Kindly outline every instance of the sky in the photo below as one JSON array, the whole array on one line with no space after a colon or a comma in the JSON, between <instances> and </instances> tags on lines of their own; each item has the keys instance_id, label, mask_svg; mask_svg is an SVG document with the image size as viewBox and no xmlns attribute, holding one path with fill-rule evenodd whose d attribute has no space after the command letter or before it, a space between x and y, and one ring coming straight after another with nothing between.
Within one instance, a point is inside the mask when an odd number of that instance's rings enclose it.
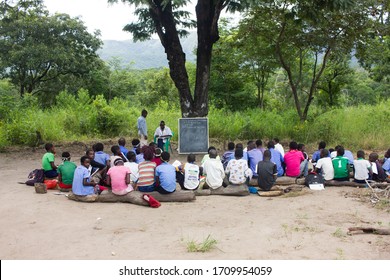
<instances>
[{"instance_id":1,"label":"sky","mask_svg":"<svg viewBox=\"0 0 390 280\"><path fill-rule=\"evenodd\" d=\"M115 4L108 4L106 0L44 0L45 5L51 14L57 13L66 13L73 17L79 16L87 27L89 32L99 29L101 32L101 39L106 40L127 40L132 38L130 33L122 31L123 27L135 19L133 15L134 7L124 4L120 2Z\"/></svg>"},{"instance_id":2,"label":"sky","mask_svg":"<svg viewBox=\"0 0 390 280\"><path fill-rule=\"evenodd\" d=\"M87 27L89 32L99 29L101 32L101 40L127 40L132 38L131 33L122 31L122 30L125 25L137 19L133 14L134 10L134 6L127 4L126 5L119 1L115 4L108 4L106 0L44 0L45 5L51 14L57 13L66 13L73 17L79 16Z\"/></svg>"}]
</instances>

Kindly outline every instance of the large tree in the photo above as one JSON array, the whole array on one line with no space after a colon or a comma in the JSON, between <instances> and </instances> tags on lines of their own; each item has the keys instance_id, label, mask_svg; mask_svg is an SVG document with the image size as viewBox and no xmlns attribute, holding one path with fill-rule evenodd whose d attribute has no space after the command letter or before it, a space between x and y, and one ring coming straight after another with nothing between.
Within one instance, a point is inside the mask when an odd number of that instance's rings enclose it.
<instances>
[{"instance_id":1,"label":"large tree","mask_svg":"<svg viewBox=\"0 0 390 280\"><path fill-rule=\"evenodd\" d=\"M98 59L96 52L100 47L102 43L98 37L99 33L89 34L82 21L77 18L72 18L66 14L60 14L50 15L43 4L43 0L22 0L18 1L0 1L0 77L9 77L12 82L19 87L20 95L27 93L36 93L44 89L46 83L65 75L81 76L87 74L96 63Z\"/></svg>"},{"instance_id":2,"label":"large tree","mask_svg":"<svg viewBox=\"0 0 390 280\"><path fill-rule=\"evenodd\" d=\"M236 11L241 10L248 6L250 2L256 2L249 0L198 0L196 3L196 21L190 19L190 13L179 9L187 5L190 1L186 0L121 0L122 2L132 4L136 6L135 14L138 16L138 22L126 25L123 29L132 33L134 40L145 40L150 38L152 34L157 34L166 52L170 70L170 75L179 93L182 117L207 116L208 112L208 91L209 85L212 50L214 44L219 38L218 21L223 10L232 11ZM180 41L180 37L187 34L186 28L196 27L197 27L198 42L197 49L196 79L194 92L192 93L186 68L186 59ZM117 2L120 0L108 0L109 3Z\"/></svg>"},{"instance_id":3,"label":"large tree","mask_svg":"<svg viewBox=\"0 0 390 280\"><path fill-rule=\"evenodd\" d=\"M267 42L274 50L274 54L287 77L297 112L301 121L306 121L310 106L317 91L318 84L326 68L331 55L336 53L349 54L355 43L366 29L370 10L363 0L347 1L329 1L291 0L279 1L265 0L253 9L241 23L252 35L261 38L261 41Z\"/></svg>"}]
</instances>

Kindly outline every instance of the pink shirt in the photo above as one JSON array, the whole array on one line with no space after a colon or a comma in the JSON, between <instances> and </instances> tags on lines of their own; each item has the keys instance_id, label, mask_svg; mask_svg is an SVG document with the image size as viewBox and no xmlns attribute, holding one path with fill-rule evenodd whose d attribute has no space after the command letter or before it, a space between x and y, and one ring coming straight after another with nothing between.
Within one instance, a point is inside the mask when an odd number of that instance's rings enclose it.
<instances>
[{"instance_id":1,"label":"pink shirt","mask_svg":"<svg viewBox=\"0 0 390 280\"><path fill-rule=\"evenodd\" d=\"M300 163L305 160L302 152L297 150L291 150L285 154L284 159L286 166L286 176L295 177L299 176L300 174Z\"/></svg>"},{"instance_id":2,"label":"pink shirt","mask_svg":"<svg viewBox=\"0 0 390 280\"><path fill-rule=\"evenodd\" d=\"M112 192L115 194L119 195L123 195L133 190L132 186L126 184L126 178L127 174L130 174L130 170L125 166L114 166L109 169L107 173L110 177L111 181Z\"/></svg>"}]
</instances>

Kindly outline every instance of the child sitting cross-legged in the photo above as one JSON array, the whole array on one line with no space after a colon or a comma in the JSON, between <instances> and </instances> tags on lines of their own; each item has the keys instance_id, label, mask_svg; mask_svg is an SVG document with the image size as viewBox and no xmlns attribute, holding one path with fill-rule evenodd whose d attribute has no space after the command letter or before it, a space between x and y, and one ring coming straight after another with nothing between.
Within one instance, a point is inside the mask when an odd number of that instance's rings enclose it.
<instances>
[{"instance_id":1,"label":"child sitting cross-legged","mask_svg":"<svg viewBox=\"0 0 390 280\"><path fill-rule=\"evenodd\" d=\"M71 189L75 170L77 168L76 164L70 161L71 157L69 152L63 152L62 155L62 159L63 163L58 166L58 177L59 185L60 189Z\"/></svg>"},{"instance_id":2,"label":"child sitting cross-legged","mask_svg":"<svg viewBox=\"0 0 390 280\"><path fill-rule=\"evenodd\" d=\"M369 161L364 159L364 151L360 150L357 153L357 160L354 160L353 167L354 165L354 182L359 183L365 183L365 182L369 177L371 173L371 165Z\"/></svg>"},{"instance_id":3,"label":"child sitting cross-legged","mask_svg":"<svg viewBox=\"0 0 390 280\"><path fill-rule=\"evenodd\" d=\"M156 168L156 173L155 171L156 179L156 186L157 184L156 191L157 191L162 194L167 194L175 192L176 188L176 170L174 166L170 164L169 165L170 154L167 152L162 152L161 157L163 163Z\"/></svg>"},{"instance_id":4,"label":"child sitting cross-legged","mask_svg":"<svg viewBox=\"0 0 390 280\"><path fill-rule=\"evenodd\" d=\"M122 158L117 158L114 162L114 166L109 169L107 173L107 182L112 188L112 193L116 194L117 195L125 195L130 192L133 191L133 187L130 183L130 169L125 166L124 167L124 162Z\"/></svg>"}]
</instances>

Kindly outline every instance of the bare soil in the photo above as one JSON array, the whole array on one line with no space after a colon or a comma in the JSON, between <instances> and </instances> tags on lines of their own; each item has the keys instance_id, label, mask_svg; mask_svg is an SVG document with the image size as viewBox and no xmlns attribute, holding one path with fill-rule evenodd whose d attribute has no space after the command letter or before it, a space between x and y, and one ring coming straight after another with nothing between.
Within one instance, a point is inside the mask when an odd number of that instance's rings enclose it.
<instances>
[{"instance_id":1,"label":"bare soil","mask_svg":"<svg viewBox=\"0 0 390 280\"><path fill-rule=\"evenodd\" d=\"M390 228L390 215L386 208L374 208L367 197L367 190L343 187L327 188L323 191L305 191L306 195L286 196L267 198L252 194L246 197L207 196L197 197L196 201L187 203L163 203L161 207L156 209L129 204L113 203L85 203L70 201L56 190L50 190L45 194L36 194L34 188L18 183L25 181L29 172L35 168L39 168L44 151L42 147L37 149L27 148L14 148L0 154L0 186L1 190L0 203L0 259L41 259L45 260L58 259L139 259L143 260L158 259L270 259L274 260L293 259L301 260L309 259L390 260L390 237L370 234L347 235L349 227L367 227ZM71 152L74 161L78 164L80 156L84 154L85 146L82 142L69 145L57 144L56 164L60 163L60 154L66 150ZM204 253L187 252L187 242L192 241L203 242L209 235L217 241L216 248ZM173 152L171 163L174 159L185 160L185 156ZM110 143L106 143L106 149L108 152Z\"/></svg>"}]
</instances>

